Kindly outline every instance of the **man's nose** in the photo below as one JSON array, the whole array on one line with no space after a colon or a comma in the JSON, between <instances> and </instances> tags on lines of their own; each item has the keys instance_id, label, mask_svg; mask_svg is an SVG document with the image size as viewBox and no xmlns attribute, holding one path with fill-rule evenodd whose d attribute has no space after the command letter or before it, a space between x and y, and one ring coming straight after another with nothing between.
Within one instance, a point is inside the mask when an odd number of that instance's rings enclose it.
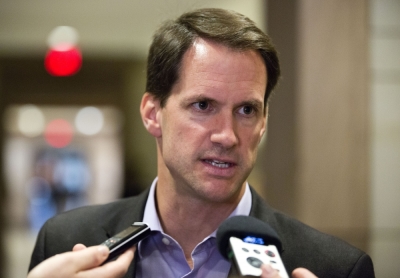
<instances>
[{"instance_id":1,"label":"man's nose","mask_svg":"<svg viewBox=\"0 0 400 278\"><path fill-rule=\"evenodd\" d=\"M211 128L212 129L211 140L212 142L220 145L226 148L230 148L238 144L239 140L237 132L237 125L233 115L216 115Z\"/></svg>"}]
</instances>

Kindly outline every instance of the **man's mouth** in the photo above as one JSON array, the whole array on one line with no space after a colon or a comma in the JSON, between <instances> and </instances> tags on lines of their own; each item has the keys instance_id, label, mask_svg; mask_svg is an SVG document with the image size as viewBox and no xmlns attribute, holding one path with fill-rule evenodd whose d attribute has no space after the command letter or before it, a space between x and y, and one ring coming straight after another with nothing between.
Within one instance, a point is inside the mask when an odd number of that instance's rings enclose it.
<instances>
[{"instance_id":1,"label":"man's mouth","mask_svg":"<svg viewBox=\"0 0 400 278\"><path fill-rule=\"evenodd\" d=\"M205 159L207 160L203 160L207 163L212 165L213 166L220 168L229 168L227 167L233 166L233 164L228 162L221 161L215 160L211 160Z\"/></svg>"}]
</instances>

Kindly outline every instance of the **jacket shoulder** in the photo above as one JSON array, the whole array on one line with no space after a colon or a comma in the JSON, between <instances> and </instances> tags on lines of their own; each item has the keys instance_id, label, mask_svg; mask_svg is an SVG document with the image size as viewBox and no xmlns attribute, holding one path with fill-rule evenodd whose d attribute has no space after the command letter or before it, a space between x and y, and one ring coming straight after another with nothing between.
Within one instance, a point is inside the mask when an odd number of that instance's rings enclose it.
<instances>
[{"instance_id":1,"label":"jacket shoulder","mask_svg":"<svg viewBox=\"0 0 400 278\"><path fill-rule=\"evenodd\" d=\"M256 217L270 224L277 232L281 240L283 248L282 259L288 272L291 273L295 268L302 267L307 268L319 277L374 277L374 272L371 258L363 251L334 236L319 231L303 223L284 213L270 207L258 194L254 192L252 214Z\"/></svg>"},{"instance_id":2,"label":"jacket shoulder","mask_svg":"<svg viewBox=\"0 0 400 278\"><path fill-rule=\"evenodd\" d=\"M319 277L374 277L373 267L371 258L365 252L334 236L319 231L276 210L274 214L279 227L279 232L284 247L283 260L287 260L287 264L292 270L298 267L303 267L308 269L314 273Z\"/></svg>"}]
</instances>

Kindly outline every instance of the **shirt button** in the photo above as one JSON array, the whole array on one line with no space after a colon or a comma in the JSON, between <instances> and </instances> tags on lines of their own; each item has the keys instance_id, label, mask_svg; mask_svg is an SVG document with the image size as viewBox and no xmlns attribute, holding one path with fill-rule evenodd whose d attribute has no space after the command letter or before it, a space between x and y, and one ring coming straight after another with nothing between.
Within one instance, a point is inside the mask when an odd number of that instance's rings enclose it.
<instances>
[{"instance_id":1,"label":"shirt button","mask_svg":"<svg viewBox=\"0 0 400 278\"><path fill-rule=\"evenodd\" d=\"M170 244L170 240L164 237L163 239L162 237L162 241L165 245L169 245Z\"/></svg>"}]
</instances>

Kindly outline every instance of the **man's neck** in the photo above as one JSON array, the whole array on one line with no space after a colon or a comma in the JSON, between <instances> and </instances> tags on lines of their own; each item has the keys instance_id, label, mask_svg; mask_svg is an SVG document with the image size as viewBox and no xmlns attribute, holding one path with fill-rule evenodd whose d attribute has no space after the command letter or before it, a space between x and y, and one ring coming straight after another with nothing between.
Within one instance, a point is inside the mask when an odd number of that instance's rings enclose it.
<instances>
[{"instance_id":1,"label":"man's neck","mask_svg":"<svg viewBox=\"0 0 400 278\"><path fill-rule=\"evenodd\" d=\"M172 237L180 244L184 252L189 265L191 265L191 254L194 248L205 238L214 232L218 227L233 211L237 206L244 193L244 187L241 191L238 200L234 202L210 202L187 195L182 195L171 189L172 187L159 181L156 188L156 198L157 210L161 224L165 233L169 234Z\"/></svg>"}]
</instances>

